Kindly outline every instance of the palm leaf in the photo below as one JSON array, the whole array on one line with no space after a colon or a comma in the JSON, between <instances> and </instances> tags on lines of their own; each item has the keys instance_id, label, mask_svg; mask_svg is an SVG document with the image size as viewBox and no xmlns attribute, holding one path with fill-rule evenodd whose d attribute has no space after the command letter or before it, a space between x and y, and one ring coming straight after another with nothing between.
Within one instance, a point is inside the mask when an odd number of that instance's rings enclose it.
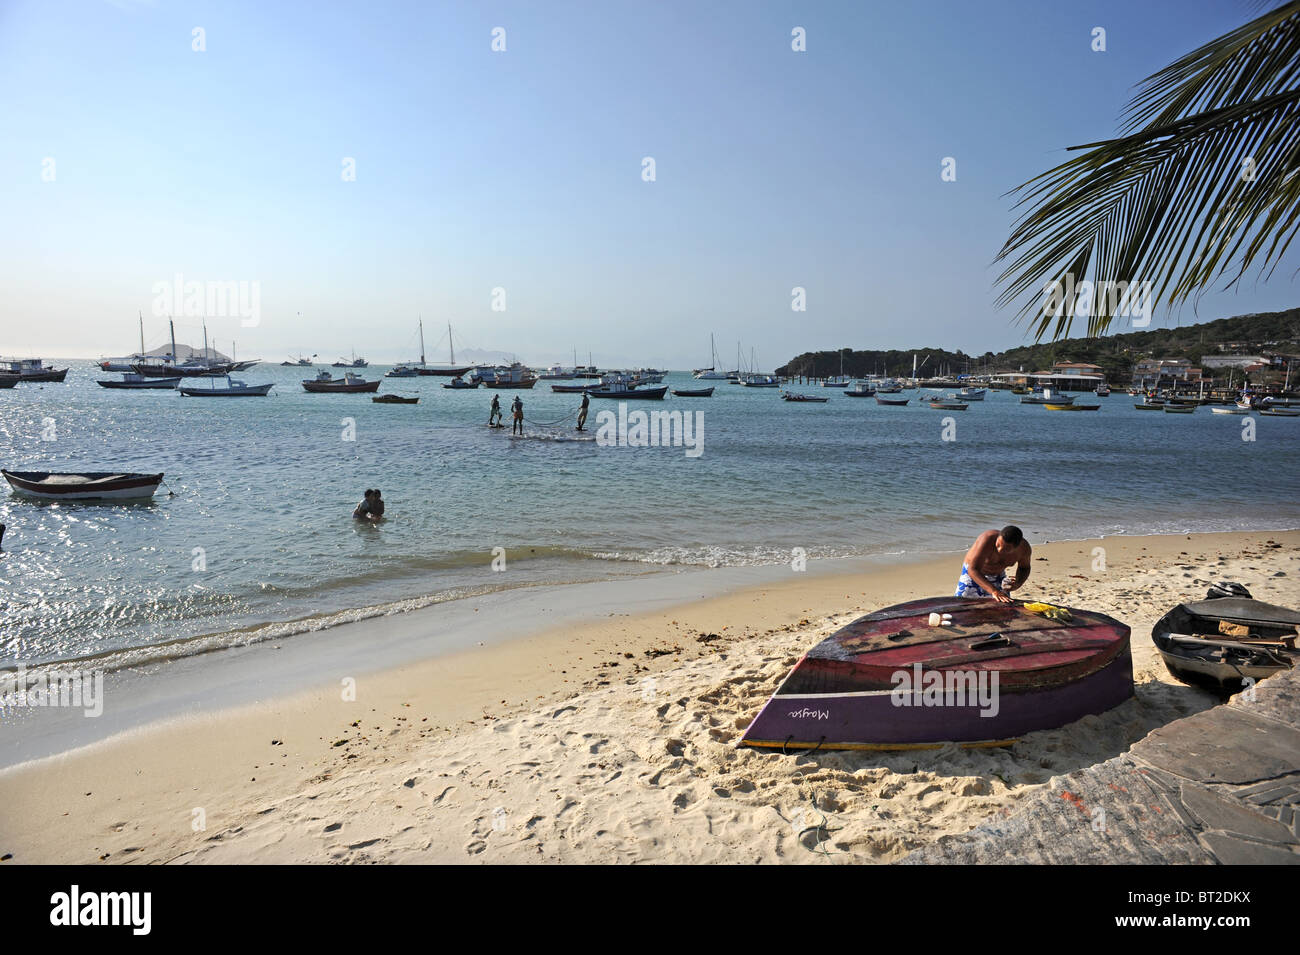
<instances>
[{"instance_id":1,"label":"palm leaf","mask_svg":"<svg viewBox=\"0 0 1300 955\"><path fill-rule=\"evenodd\" d=\"M998 305L1020 303L1016 318L1028 321L1038 339L1068 335L1075 315L1068 302L1058 309L1043 293L1055 283L1076 288L1086 280L1096 289L1149 288L1151 304L1180 304L1222 278L1230 289L1256 264L1263 276L1271 275L1300 224L1300 2L1293 0L1194 51L1144 81L1127 109L1120 137L1070 148L1084 152L1013 190L1017 208L1026 207L995 261L1004 262ZM1093 294L1086 310L1089 336L1106 332L1121 307L1117 295Z\"/></svg>"}]
</instances>

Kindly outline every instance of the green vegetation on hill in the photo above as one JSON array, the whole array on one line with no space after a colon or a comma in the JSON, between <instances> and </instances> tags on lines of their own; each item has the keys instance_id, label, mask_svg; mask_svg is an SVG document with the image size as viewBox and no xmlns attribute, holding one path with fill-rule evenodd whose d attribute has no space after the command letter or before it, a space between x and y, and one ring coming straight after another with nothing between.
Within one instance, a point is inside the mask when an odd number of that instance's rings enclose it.
<instances>
[{"instance_id":1,"label":"green vegetation on hill","mask_svg":"<svg viewBox=\"0 0 1300 955\"><path fill-rule=\"evenodd\" d=\"M917 373L922 377L948 374L1046 371L1057 361L1089 362L1101 366L1109 380L1128 381L1135 363L1144 358L1185 358L1197 363L1205 355L1239 352L1243 353L1270 352L1295 353L1300 342L1300 307L1277 312L1244 315L1191 325L1089 338L1071 338L1049 343L1020 346L1002 352L973 355L937 348L918 348L906 350L834 350L803 353L775 370L776 374L822 378L840 374L842 354L844 374L856 378L870 375L911 376L914 353L924 364Z\"/></svg>"}]
</instances>

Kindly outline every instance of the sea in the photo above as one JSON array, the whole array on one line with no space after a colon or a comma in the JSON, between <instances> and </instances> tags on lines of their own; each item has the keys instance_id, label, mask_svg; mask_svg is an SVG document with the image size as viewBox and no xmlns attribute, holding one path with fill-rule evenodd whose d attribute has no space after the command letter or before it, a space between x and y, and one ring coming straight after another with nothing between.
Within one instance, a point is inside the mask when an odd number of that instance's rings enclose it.
<instances>
[{"instance_id":1,"label":"sea","mask_svg":"<svg viewBox=\"0 0 1300 955\"><path fill-rule=\"evenodd\" d=\"M1295 528L1299 525L1300 418L1140 412L1125 393L1077 399L1102 404L1096 413L1054 413L997 390L960 412L932 410L925 391L908 391L906 407L887 407L814 384L790 389L830 398L826 403L785 403L777 390L694 381L688 373L671 373L664 382L674 388L717 384L713 397L624 402L624 439L600 412L619 415L619 401L593 398L587 432L573 430L580 395L551 393L549 380L528 391L448 390L437 377L384 379L380 392L421 397L418 405L376 405L369 395L308 394L299 382L310 370L260 364L236 376L251 384L274 382L268 398L185 398L174 392L107 390L96 379L117 377L75 360L65 383L23 384L0 392L0 461L7 470L164 472L165 484L149 504L45 504L24 500L0 486L0 521L7 525L0 562L0 667L68 662L108 667L130 666L319 630L325 626L513 588L563 585L689 569L853 558L905 561L964 550L979 531L1016 522L1032 542L1123 535ZM693 446L639 446L636 410L689 413ZM492 394L525 402L525 434L486 427ZM384 522L369 526L350 517L366 488L380 488L387 507ZM380 377L391 366L372 366L361 373Z\"/></svg>"}]
</instances>

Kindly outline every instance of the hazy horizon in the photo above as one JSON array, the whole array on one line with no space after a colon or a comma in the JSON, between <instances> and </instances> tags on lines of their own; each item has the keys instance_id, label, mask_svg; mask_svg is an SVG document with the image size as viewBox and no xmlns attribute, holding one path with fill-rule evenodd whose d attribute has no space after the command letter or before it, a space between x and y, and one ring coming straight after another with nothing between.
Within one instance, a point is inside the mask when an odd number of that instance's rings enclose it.
<instances>
[{"instance_id":1,"label":"hazy horizon","mask_svg":"<svg viewBox=\"0 0 1300 955\"><path fill-rule=\"evenodd\" d=\"M416 357L416 318L423 317L428 360L446 361L445 324L451 321L460 347L517 355L531 364L586 362L688 369L710 364L709 333L726 368L741 353L767 371L808 350L942 347L978 355L1031 340L995 302L993 261L1015 218L1007 191L1063 160L1066 147L1112 136L1134 85L1181 55L1257 14L1247 2L1097 2L1079 10L1030 2L925 7L722 3L712 5L389 3L357 8L307 4L88 2L70 8L21 0L0 6L0 78L9 94L1 104L0 207L11 225L0 238L5 317L0 354L59 358L127 355L140 347L136 313L143 311L147 349L167 340L167 312L177 316L177 341L201 346L201 321L178 303L185 282L236 287L257 301L257 318L209 316L208 334L221 350L275 362L303 353L329 362L356 351L378 365ZM1173 315L1157 310L1150 329L1291 307L1300 257L1289 254L1266 284L1250 273L1237 293L1210 292ZM956 159L956 181L940 178L946 157ZM805 289L806 311L791 310L794 288ZM1106 29L1106 51L1092 50L1095 27ZM806 50L791 49L795 28L802 28ZM159 284L182 287L160 304Z\"/></svg>"}]
</instances>

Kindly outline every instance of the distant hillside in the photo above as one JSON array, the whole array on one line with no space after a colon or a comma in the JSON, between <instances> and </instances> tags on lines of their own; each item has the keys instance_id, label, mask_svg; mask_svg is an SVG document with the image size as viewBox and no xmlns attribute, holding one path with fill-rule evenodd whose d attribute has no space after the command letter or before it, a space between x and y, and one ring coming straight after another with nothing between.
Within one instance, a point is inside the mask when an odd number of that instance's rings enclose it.
<instances>
[{"instance_id":1,"label":"distant hillside","mask_svg":"<svg viewBox=\"0 0 1300 955\"><path fill-rule=\"evenodd\" d=\"M176 357L178 361L184 362L194 358L200 358L204 356L203 348L195 347L177 342L176 347ZM144 353L151 357L163 357L171 353L171 343L169 343ZM207 357L217 361L230 361L229 357L225 355L212 346L208 348Z\"/></svg>"},{"instance_id":2,"label":"distant hillside","mask_svg":"<svg viewBox=\"0 0 1300 955\"><path fill-rule=\"evenodd\" d=\"M1293 354L1300 353L1300 307L1282 311L1244 315L1191 325L1093 338L1068 338L1057 342L1022 346L1001 352L976 355L930 347L901 350L854 350L805 352L776 369L776 374L822 378L840 374L842 353L844 374L855 378L874 374L911 376L914 353L924 364L918 373L922 377L949 374L1047 370L1057 361L1089 362L1101 366L1109 379L1127 380L1136 361L1146 357L1188 359L1196 363L1205 355L1239 351L1244 353L1263 350Z\"/></svg>"}]
</instances>

